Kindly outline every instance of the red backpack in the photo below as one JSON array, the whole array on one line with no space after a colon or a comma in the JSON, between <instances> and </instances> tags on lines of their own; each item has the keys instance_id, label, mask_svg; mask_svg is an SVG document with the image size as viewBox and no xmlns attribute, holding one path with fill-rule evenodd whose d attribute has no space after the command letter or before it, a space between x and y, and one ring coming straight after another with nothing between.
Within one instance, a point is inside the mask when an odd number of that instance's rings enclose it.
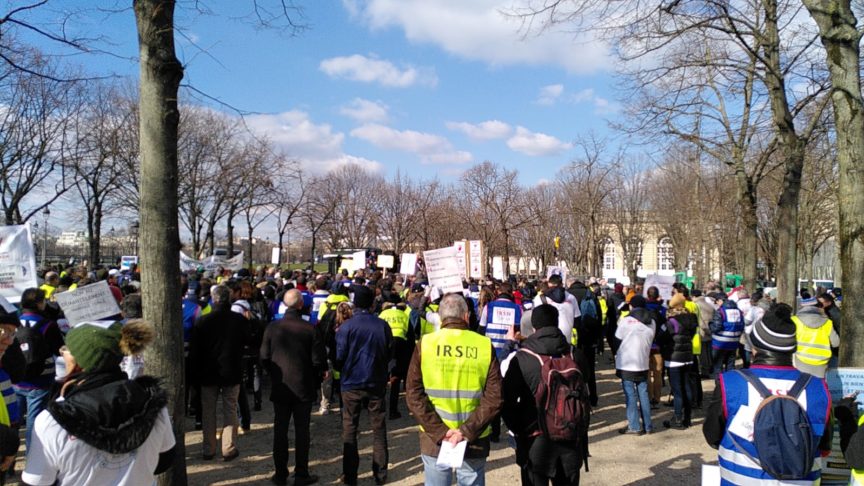
<instances>
[{"instance_id":1,"label":"red backpack","mask_svg":"<svg viewBox=\"0 0 864 486\"><path fill-rule=\"evenodd\" d=\"M535 392L535 400L538 410L538 423L540 430L538 435L542 435L553 441L583 441L583 449L587 450L587 432L590 419L590 410L589 393L578 365L569 355L559 357L543 356L523 348L522 351L535 357L541 363L540 381Z\"/></svg>"}]
</instances>

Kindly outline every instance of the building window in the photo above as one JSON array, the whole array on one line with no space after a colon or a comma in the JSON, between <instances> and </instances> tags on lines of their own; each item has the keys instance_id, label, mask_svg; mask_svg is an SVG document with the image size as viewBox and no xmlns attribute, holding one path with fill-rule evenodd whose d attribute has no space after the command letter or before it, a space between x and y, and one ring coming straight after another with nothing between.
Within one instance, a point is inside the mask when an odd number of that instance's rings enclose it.
<instances>
[{"instance_id":1,"label":"building window","mask_svg":"<svg viewBox=\"0 0 864 486\"><path fill-rule=\"evenodd\" d=\"M658 256L657 254L658 266L658 270L670 271L674 269L674 252L671 238L667 237L664 237L659 240L657 248Z\"/></svg>"},{"instance_id":2,"label":"building window","mask_svg":"<svg viewBox=\"0 0 864 486\"><path fill-rule=\"evenodd\" d=\"M615 246L613 240L607 237L602 243L603 259L603 270L614 270L615 266Z\"/></svg>"}]
</instances>

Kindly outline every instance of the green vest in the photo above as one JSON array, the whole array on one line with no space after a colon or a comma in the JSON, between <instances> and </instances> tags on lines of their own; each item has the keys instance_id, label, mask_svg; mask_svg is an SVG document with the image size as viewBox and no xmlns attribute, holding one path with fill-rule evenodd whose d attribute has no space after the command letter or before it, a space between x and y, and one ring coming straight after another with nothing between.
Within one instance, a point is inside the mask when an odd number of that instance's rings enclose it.
<instances>
[{"instance_id":1,"label":"green vest","mask_svg":"<svg viewBox=\"0 0 864 486\"><path fill-rule=\"evenodd\" d=\"M394 338L406 339L409 323L409 319L405 312L396 307L392 307L382 311L379 315L380 318L388 323L391 329Z\"/></svg>"},{"instance_id":2,"label":"green vest","mask_svg":"<svg viewBox=\"0 0 864 486\"><path fill-rule=\"evenodd\" d=\"M474 410L479 406L492 360L492 344L490 339L468 330L446 328L424 336L421 342L421 372L425 391L437 414L449 428L455 429L465 422ZM479 437L487 437L490 433L491 429L487 426Z\"/></svg>"}]
</instances>

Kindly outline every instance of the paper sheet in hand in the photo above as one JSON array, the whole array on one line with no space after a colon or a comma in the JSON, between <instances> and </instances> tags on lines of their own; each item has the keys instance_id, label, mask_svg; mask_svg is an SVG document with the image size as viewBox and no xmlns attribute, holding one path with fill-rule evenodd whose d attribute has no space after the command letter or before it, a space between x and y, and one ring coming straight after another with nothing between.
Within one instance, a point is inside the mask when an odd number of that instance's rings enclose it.
<instances>
[{"instance_id":1,"label":"paper sheet in hand","mask_svg":"<svg viewBox=\"0 0 864 486\"><path fill-rule=\"evenodd\" d=\"M445 440L442 442L436 464L440 466L452 468L459 468L462 464L467 445L467 440L461 441L454 446L449 441Z\"/></svg>"},{"instance_id":2,"label":"paper sheet in hand","mask_svg":"<svg viewBox=\"0 0 864 486\"><path fill-rule=\"evenodd\" d=\"M24 225L4 226L0 227L0 296L4 297L11 303L18 303L23 292L26 288L37 287L35 257L29 223Z\"/></svg>"},{"instance_id":3,"label":"paper sheet in hand","mask_svg":"<svg viewBox=\"0 0 864 486\"><path fill-rule=\"evenodd\" d=\"M56 301L63 311L70 324L74 326L79 323L87 321L94 321L108 318L119 314L120 310L105 280L81 287L74 290L56 294Z\"/></svg>"}]
</instances>

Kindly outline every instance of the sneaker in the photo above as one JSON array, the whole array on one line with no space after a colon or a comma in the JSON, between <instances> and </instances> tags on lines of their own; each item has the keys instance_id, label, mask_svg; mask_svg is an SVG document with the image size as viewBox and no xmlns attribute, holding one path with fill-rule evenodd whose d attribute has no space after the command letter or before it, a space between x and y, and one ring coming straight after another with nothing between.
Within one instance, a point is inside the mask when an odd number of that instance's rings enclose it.
<instances>
[{"instance_id":1,"label":"sneaker","mask_svg":"<svg viewBox=\"0 0 864 486\"><path fill-rule=\"evenodd\" d=\"M635 431L637 430L630 430L629 427L625 427L621 429L619 429L618 433L624 435L638 435L640 436L645 434L645 432L641 430Z\"/></svg>"},{"instance_id":2,"label":"sneaker","mask_svg":"<svg viewBox=\"0 0 864 486\"><path fill-rule=\"evenodd\" d=\"M674 418L671 420L667 420L663 422L663 426L668 429L668 428L672 428L678 430L686 430L688 427L679 419Z\"/></svg>"}]
</instances>

